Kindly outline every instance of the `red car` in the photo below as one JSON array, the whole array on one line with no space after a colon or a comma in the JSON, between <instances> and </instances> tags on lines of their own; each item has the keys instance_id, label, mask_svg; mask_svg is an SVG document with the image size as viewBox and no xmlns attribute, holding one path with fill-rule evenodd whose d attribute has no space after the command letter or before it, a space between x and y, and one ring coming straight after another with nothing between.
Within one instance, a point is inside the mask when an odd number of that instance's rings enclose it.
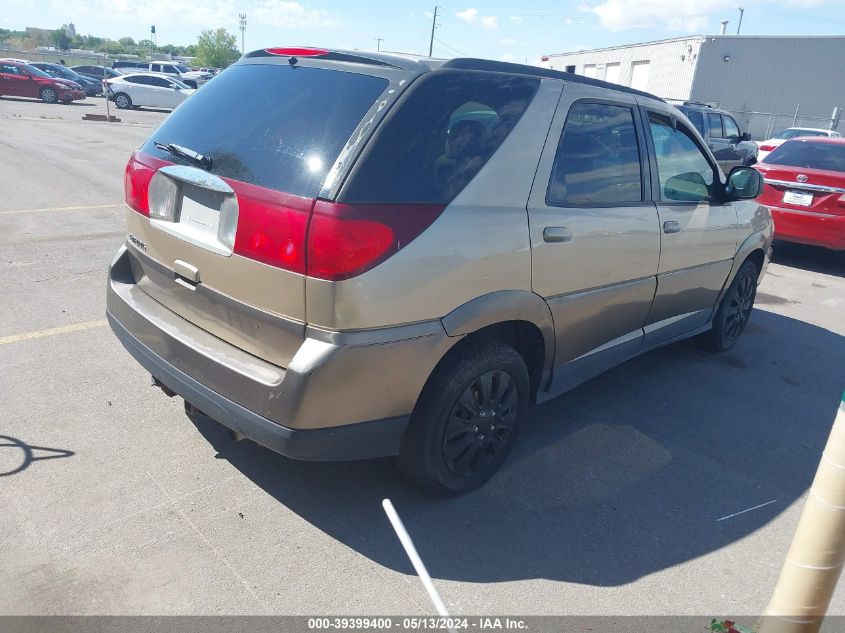
<instances>
[{"instance_id":1,"label":"red car","mask_svg":"<svg viewBox=\"0 0 845 633\"><path fill-rule=\"evenodd\" d=\"M54 103L58 102L67 103L85 98L85 92L77 83L64 79L51 77L42 71L30 65L11 61L0 60L0 95L27 97L36 98L48 103Z\"/></svg>"},{"instance_id":2,"label":"red car","mask_svg":"<svg viewBox=\"0 0 845 633\"><path fill-rule=\"evenodd\" d=\"M764 176L764 191L757 200L770 208L774 223L774 238L786 241L815 245L837 250L845 250L845 138L807 137L787 141L770 153L763 162L754 165Z\"/></svg>"}]
</instances>

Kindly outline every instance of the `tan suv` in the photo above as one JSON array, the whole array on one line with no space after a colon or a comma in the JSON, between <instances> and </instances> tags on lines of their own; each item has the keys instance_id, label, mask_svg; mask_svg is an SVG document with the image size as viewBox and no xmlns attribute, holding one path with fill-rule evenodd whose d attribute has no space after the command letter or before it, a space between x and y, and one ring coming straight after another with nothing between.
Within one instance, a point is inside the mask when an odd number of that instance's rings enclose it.
<instances>
[{"instance_id":1,"label":"tan suv","mask_svg":"<svg viewBox=\"0 0 845 633\"><path fill-rule=\"evenodd\" d=\"M296 460L349 460L397 455L401 471L431 490L448 493L467 491L485 482L507 457L531 404L548 400L614 365L666 343L700 334L715 350L731 348L746 324L769 256L772 225L767 209L753 201L762 183L756 170L739 166L725 179L700 136L679 111L651 94L541 68L470 59L443 61L314 49L268 49L250 53L183 104L132 156L125 171L128 236L109 267L108 317L115 334L166 393L182 395L189 411L203 412L235 432Z\"/></svg>"}]
</instances>

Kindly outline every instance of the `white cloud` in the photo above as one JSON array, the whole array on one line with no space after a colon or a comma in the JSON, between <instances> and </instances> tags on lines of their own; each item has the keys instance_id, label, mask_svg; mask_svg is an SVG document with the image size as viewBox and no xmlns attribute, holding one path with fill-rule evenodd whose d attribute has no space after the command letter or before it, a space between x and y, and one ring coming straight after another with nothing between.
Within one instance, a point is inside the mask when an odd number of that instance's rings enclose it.
<instances>
[{"instance_id":1,"label":"white cloud","mask_svg":"<svg viewBox=\"0 0 845 633\"><path fill-rule=\"evenodd\" d=\"M321 9L314 9L295 1L275 0L261 0L253 11L256 16L263 24L267 24L281 28L299 29L304 28L333 28L339 26L337 18L332 14Z\"/></svg>"},{"instance_id":2,"label":"white cloud","mask_svg":"<svg viewBox=\"0 0 845 633\"><path fill-rule=\"evenodd\" d=\"M498 24L499 16L484 16L480 18L480 22L482 26L488 29L497 29L499 25Z\"/></svg>"},{"instance_id":3,"label":"white cloud","mask_svg":"<svg viewBox=\"0 0 845 633\"><path fill-rule=\"evenodd\" d=\"M512 23L519 24L523 22L523 18L518 16L509 16L508 20Z\"/></svg>"},{"instance_id":4,"label":"white cloud","mask_svg":"<svg viewBox=\"0 0 845 633\"><path fill-rule=\"evenodd\" d=\"M652 28L657 25L669 31L706 31L710 20L710 15L718 11L734 13L736 9L736 0L710 0L706 3L699 0L604 0L600 3L587 5L583 9L596 15L601 25L611 31L617 31L629 28Z\"/></svg>"},{"instance_id":5,"label":"white cloud","mask_svg":"<svg viewBox=\"0 0 845 633\"><path fill-rule=\"evenodd\" d=\"M477 20L479 12L478 9L473 8L469 8L465 10L454 14L460 19L468 24L473 24Z\"/></svg>"},{"instance_id":6,"label":"white cloud","mask_svg":"<svg viewBox=\"0 0 845 633\"><path fill-rule=\"evenodd\" d=\"M237 28L237 15L241 12L247 12L248 26L258 24L290 29L311 28L331 28L339 25L340 18L333 13L292 0L259 0L245 7L241 0L205 0L199 10L196 0L146 0L139 2L128 0L51 0L50 6L57 14L74 16L79 21L79 16L108 17L134 21L144 24L156 24L162 26L162 34L177 29L179 24L183 24L208 28L227 27L231 33Z\"/></svg>"}]
</instances>

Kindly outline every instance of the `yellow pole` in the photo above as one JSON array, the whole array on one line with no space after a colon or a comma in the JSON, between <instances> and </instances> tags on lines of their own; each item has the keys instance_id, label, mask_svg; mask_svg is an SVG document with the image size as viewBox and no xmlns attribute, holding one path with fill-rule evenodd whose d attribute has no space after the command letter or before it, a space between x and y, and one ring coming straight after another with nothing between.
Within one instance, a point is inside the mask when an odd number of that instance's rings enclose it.
<instances>
[{"instance_id":1,"label":"yellow pole","mask_svg":"<svg viewBox=\"0 0 845 633\"><path fill-rule=\"evenodd\" d=\"M759 633L816 633L820 627L845 562L845 393L841 403L782 570L770 603L760 623Z\"/></svg>"}]
</instances>

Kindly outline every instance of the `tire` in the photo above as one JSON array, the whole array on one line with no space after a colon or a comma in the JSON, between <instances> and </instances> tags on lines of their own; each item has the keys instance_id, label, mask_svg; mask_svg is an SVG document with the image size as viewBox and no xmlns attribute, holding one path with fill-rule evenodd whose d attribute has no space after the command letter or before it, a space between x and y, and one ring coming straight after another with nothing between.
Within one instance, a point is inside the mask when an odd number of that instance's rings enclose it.
<instances>
[{"instance_id":1,"label":"tire","mask_svg":"<svg viewBox=\"0 0 845 633\"><path fill-rule=\"evenodd\" d=\"M41 90L40 96L41 100L45 103L51 104L55 104L58 100L58 95L55 89L48 87Z\"/></svg>"},{"instance_id":2,"label":"tire","mask_svg":"<svg viewBox=\"0 0 845 633\"><path fill-rule=\"evenodd\" d=\"M446 495L465 493L483 485L503 463L516 441L520 427L527 414L530 395L528 370L521 356L510 346L500 341L470 341L449 353L431 375L420 396L402 441L398 462L401 472L414 483L435 494Z\"/></svg>"},{"instance_id":3,"label":"tire","mask_svg":"<svg viewBox=\"0 0 845 633\"><path fill-rule=\"evenodd\" d=\"M128 109L132 108L132 101L130 97L126 93L120 92L115 94L113 100L115 104L118 109Z\"/></svg>"},{"instance_id":4,"label":"tire","mask_svg":"<svg viewBox=\"0 0 845 633\"><path fill-rule=\"evenodd\" d=\"M759 272L756 265L752 262L746 262L741 267L727 291L715 315L712 330L702 335L701 340L706 347L715 351L726 351L732 348L736 343L746 326L750 317L756 296L757 283Z\"/></svg>"}]
</instances>

